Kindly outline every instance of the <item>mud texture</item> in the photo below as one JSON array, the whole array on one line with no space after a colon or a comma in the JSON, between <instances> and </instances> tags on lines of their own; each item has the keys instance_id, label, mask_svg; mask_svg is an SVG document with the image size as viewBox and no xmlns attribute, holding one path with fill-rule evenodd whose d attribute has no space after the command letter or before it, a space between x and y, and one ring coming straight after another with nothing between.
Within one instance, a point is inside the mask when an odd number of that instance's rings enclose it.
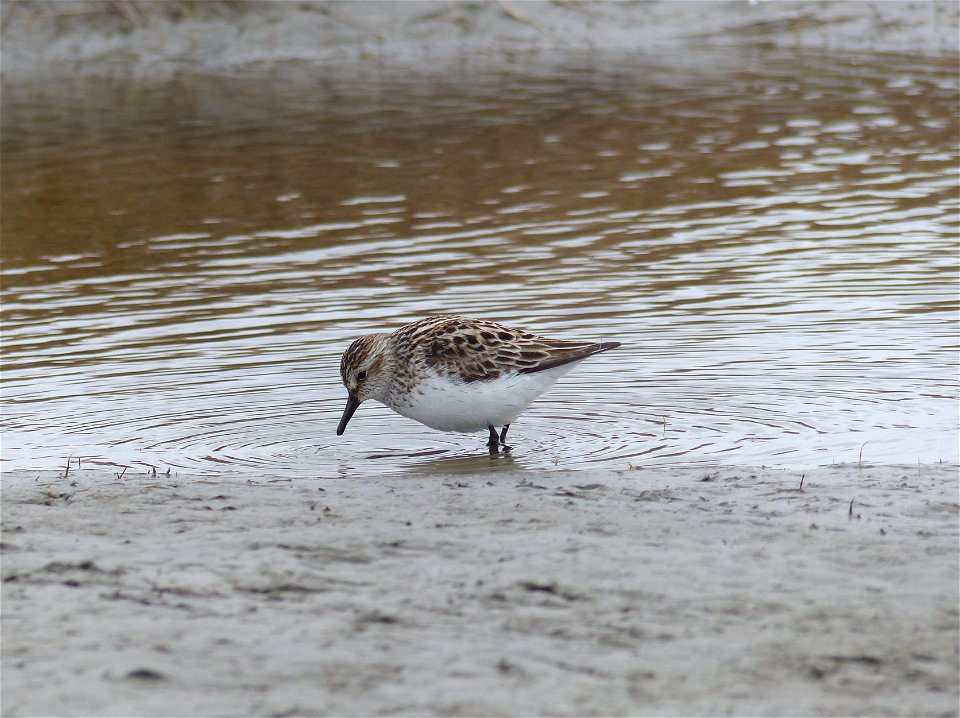
<instances>
[{"instance_id":1,"label":"mud texture","mask_svg":"<svg viewBox=\"0 0 960 718\"><path fill-rule=\"evenodd\" d=\"M3 79L24 80L62 72L163 79L185 72L257 71L297 60L326 68L388 65L418 72L457 71L465 66L526 71L545 66L661 61L665 52L678 64L702 62L707 48L752 52L790 48L813 48L829 52L892 52L916 54L956 55L960 46L960 4L944 0L925 2L750 2L746 0L614 2L568 0L461 2L446 0L335 2L297 2L208 0L9 0L2 5Z\"/></svg>"},{"instance_id":2,"label":"mud texture","mask_svg":"<svg viewBox=\"0 0 960 718\"><path fill-rule=\"evenodd\" d=\"M958 702L958 466L828 467L804 474L758 469L651 469L529 474L479 456L475 461L392 477L355 476L287 478L109 475L102 469L72 469L68 476L7 474L3 494L3 715L774 715L956 715Z\"/></svg>"}]
</instances>

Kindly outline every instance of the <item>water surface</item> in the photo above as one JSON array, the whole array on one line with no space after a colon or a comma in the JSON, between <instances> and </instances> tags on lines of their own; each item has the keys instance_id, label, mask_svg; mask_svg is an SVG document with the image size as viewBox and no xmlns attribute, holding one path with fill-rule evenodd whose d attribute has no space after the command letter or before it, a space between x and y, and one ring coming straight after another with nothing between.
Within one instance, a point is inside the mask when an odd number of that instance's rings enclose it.
<instances>
[{"instance_id":1,"label":"water surface","mask_svg":"<svg viewBox=\"0 0 960 718\"><path fill-rule=\"evenodd\" d=\"M294 474L418 469L452 471L486 461L483 435L440 434L372 404L361 407L343 438L334 433L346 397L338 375L339 355L353 338L435 313L459 313L501 321L548 335L620 340L624 347L586 362L537 402L511 429L514 451L498 460L504 467L603 466L697 462L794 467L854 461L913 463L957 460L957 78L953 61L890 56L838 58L757 56L755 61L672 70L654 66L562 68L550 72L426 77L382 70L334 75L304 67L218 77L186 75L162 85L88 79L3 88L3 465L5 469L62 467L70 457L146 471L244 469Z\"/></svg>"}]
</instances>

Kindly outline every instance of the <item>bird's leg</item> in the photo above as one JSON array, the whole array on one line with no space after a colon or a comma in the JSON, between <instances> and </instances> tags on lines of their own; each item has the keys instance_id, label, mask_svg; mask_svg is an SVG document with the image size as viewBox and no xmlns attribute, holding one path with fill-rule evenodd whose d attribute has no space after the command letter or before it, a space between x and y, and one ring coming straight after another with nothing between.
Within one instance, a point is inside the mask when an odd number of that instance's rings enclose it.
<instances>
[{"instance_id":1,"label":"bird's leg","mask_svg":"<svg viewBox=\"0 0 960 718\"><path fill-rule=\"evenodd\" d=\"M499 438L500 443L505 445L507 432L510 425L506 423L500 433Z\"/></svg>"},{"instance_id":2,"label":"bird's leg","mask_svg":"<svg viewBox=\"0 0 960 718\"><path fill-rule=\"evenodd\" d=\"M492 425L488 425L489 435L489 439L487 443L487 446L494 450L498 448L499 444L499 440L498 435L495 429Z\"/></svg>"}]
</instances>

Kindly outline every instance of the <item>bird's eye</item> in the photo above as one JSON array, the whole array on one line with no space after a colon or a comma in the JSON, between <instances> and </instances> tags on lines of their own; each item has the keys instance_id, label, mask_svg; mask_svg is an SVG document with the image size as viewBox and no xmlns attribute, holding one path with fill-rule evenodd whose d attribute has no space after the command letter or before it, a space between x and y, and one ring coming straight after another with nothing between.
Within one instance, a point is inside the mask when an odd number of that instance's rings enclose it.
<instances>
[{"instance_id":1,"label":"bird's eye","mask_svg":"<svg viewBox=\"0 0 960 718\"><path fill-rule=\"evenodd\" d=\"M357 373L357 381L363 381L366 379L367 375L367 371L366 370L362 370Z\"/></svg>"}]
</instances>

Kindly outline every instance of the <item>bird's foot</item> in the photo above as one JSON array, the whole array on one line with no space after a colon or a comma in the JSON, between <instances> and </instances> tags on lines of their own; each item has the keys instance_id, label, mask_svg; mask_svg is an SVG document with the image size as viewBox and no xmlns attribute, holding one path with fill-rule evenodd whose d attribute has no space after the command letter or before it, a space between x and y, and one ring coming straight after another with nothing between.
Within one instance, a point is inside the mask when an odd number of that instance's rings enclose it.
<instances>
[{"instance_id":1,"label":"bird's foot","mask_svg":"<svg viewBox=\"0 0 960 718\"><path fill-rule=\"evenodd\" d=\"M504 453L509 452L511 447L506 444L506 436L509 425L505 425L499 435L497 433L493 426L488 426L489 434L489 438L487 444L491 454L497 453L502 446Z\"/></svg>"}]
</instances>

